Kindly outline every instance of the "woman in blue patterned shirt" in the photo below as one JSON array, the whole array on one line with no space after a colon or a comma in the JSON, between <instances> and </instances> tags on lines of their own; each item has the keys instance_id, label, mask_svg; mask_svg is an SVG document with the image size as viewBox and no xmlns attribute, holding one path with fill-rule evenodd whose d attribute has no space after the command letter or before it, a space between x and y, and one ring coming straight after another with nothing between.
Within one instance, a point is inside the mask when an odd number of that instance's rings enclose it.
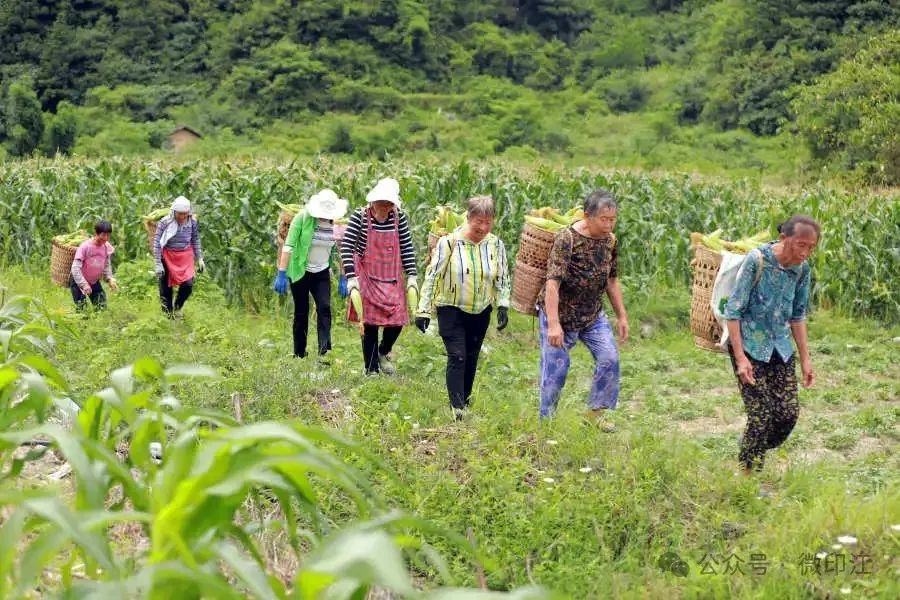
<instances>
[{"instance_id":1,"label":"woman in blue patterned shirt","mask_svg":"<svg viewBox=\"0 0 900 600\"><path fill-rule=\"evenodd\" d=\"M747 425L741 441L739 460L745 475L761 469L766 451L777 447L787 439L799 415L798 392L792 336L797 346L804 387L811 388L815 379L808 350L806 318L810 287L810 267L807 261L820 238L820 225L806 215L795 215L779 227L780 239L750 252L744 261L735 286L724 311L730 340L729 351L747 414Z\"/></svg>"}]
</instances>

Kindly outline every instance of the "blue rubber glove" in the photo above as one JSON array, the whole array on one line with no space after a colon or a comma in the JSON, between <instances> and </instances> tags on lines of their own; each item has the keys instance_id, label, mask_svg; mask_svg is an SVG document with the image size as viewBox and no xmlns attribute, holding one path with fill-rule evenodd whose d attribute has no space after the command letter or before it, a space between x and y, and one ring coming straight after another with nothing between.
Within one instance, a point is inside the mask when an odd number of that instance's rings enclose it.
<instances>
[{"instance_id":1,"label":"blue rubber glove","mask_svg":"<svg viewBox=\"0 0 900 600\"><path fill-rule=\"evenodd\" d=\"M347 286L347 279L342 273L339 277L338 293L341 298L344 299L348 297L349 293Z\"/></svg>"},{"instance_id":2,"label":"blue rubber glove","mask_svg":"<svg viewBox=\"0 0 900 600\"><path fill-rule=\"evenodd\" d=\"M278 294L283 295L287 293L289 282L286 274L286 270L279 270L274 283L273 288Z\"/></svg>"}]
</instances>

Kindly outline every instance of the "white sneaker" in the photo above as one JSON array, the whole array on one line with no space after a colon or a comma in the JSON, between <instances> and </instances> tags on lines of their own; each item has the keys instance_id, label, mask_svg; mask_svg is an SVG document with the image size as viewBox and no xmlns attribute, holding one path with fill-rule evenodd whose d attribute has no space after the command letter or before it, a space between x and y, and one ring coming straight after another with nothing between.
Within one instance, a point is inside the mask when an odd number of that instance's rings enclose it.
<instances>
[{"instance_id":1,"label":"white sneaker","mask_svg":"<svg viewBox=\"0 0 900 600\"><path fill-rule=\"evenodd\" d=\"M379 367L380 371L387 375L392 375L396 373L396 368L387 356L379 353L379 359L378 357Z\"/></svg>"}]
</instances>

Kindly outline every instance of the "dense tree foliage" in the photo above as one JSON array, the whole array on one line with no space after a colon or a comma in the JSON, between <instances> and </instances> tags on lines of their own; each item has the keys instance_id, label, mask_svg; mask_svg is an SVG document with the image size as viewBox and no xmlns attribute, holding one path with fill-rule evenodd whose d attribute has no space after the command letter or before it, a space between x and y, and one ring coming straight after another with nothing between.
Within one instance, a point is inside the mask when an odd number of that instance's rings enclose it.
<instances>
[{"instance_id":1,"label":"dense tree foliage","mask_svg":"<svg viewBox=\"0 0 900 600\"><path fill-rule=\"evenodd\" d=\"M582 117L651 111L656 122L667 117L672 128L702 126L714 131L744 130L757 137L777 136L806 121L796 111L809 109L807 90L845 65L877 35L883 46L896 48L900 6L892 1L682 0L148 0L0 0L0 94L5 122L0 125L0 136L11 155L35 150L86 152L113 125L138 134L145 150L159 145L162 131L183 120L208 133L252 138L261 130L287 123L327 122L326 130L343 135L315 135L314 151L395 152L454 145L461 131L444 123L456 119L483 135L459 144L478 155L525 147L540 151L573 151L582 132L602 133L601 125L576 122ZM35 93L46 123L29 125L15 115L29 89ZM817 160L822 152L807 132L803 134ZM527 131L511 132L523 123L535 125ZM857 85L856 93L866 94L871 88Z\"/></svg>"}]
</instances>

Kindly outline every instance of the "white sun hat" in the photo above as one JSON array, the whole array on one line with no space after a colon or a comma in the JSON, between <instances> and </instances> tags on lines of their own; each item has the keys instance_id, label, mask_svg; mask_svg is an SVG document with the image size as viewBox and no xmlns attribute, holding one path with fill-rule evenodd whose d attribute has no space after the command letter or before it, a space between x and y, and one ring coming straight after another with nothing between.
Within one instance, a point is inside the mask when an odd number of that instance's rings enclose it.
<instances>
[{"instance_id":1,"label":"white sun hat","mask_svg":"<svg viewBox=\"0 0 900 600\"><path fill-rule=\"evenodd\" d=\"M306 213L315 218L331 220L343 217L346 213L348 209L348 201L338 197L334 191L326 188L315 194L309 199L306 205Z\"/></svg>"},{"instance_id":2,"label":"white sun hat","mask_svg":"<svg viewBox=\"0 0 900 600\"><path fill-rule=\"evenodd\" d=\"M399 193L399 184L397 180L392 178L383 178L377 182L375 186L368 192L366 199L369 204L380 200L392 202L399 210L401 204Z\"/></svg>"}]
</instances>

